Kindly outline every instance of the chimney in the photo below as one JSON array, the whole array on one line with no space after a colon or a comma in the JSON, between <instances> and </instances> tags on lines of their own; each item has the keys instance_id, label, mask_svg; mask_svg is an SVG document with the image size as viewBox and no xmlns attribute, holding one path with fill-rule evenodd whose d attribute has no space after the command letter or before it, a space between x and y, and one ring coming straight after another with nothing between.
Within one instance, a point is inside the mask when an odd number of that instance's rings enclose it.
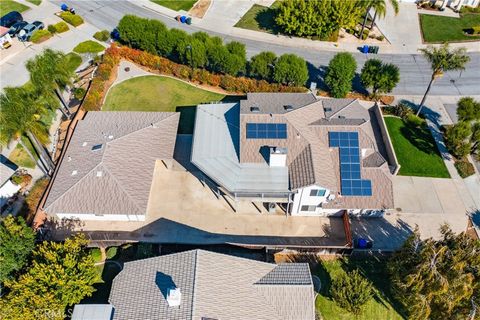
<instances>
[{"instance_id":1,"label":"chimney","mask_svg":"<svg viewBox=\"0 0 480 320\"><path fill-rule=\"evenodd\" d=\"M180 306L181 300L181 293L179 288L175 288L173 287L168 289L167 298L167 302L170 307L173 307Z\"/></svg>"},{"instance_id":2,"label":"chimney","mask_svg":"<svg viewBox=\"0 0 480 320\"><path fill-rule=\"evenodd\" d=\"M270 154L269 165L272 167L285 167L286 165L287 152L287 148L274 147L270 147Z\"/></svg>"}]
</instances>

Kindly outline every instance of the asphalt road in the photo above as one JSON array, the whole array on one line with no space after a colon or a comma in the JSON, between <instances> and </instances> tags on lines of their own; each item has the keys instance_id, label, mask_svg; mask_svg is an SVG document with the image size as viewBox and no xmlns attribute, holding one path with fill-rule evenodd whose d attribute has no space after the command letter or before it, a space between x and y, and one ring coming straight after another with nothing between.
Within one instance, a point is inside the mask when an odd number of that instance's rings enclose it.
<instances>
[{"instance_id":1,"label":"asphalt road","mask_svg":"<svg viewBox=\"0 0 480 320\"><path fill-rule=\"evenodd\" d=\"M190 33L202 30L197 27L179 24L175 20L127 1L76 1L69 1L69 5L73 6L79 14L91 24L100 29L112 30L126 13L148 18L161 20L169 27L182 29ZM375 57L394 64L400 68L401 74L401 79L393 93L404 95L423 95L429 80L431 72L428 62L419 54L383 54L366 56L360 53L353 54L357 60L359 71L367 58ZM303 57L308 61L311 76L311 80L317 81L321 87L322 71L336 52L307 49L303 48L282 46L270 43L234 37L218 33L208 32L211 34L219 36L228 42L235 40L246 44L248 57L263 51L272 51L278 54L293 53ZM436 81L431 91L431 95L480 95L480 53L470 53L471 60L463 72L447 72L444 77ZM64 1L51 1L59 5Z\"/></svg>"}]
</instances>

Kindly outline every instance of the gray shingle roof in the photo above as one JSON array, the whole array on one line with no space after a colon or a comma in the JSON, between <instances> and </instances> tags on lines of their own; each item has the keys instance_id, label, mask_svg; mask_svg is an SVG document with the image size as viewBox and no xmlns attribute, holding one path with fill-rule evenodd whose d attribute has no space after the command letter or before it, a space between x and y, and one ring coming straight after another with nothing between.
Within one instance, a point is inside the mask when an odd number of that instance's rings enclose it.
<instances>
[{"instance_id":1,"label":"gray shingle roof","mask_svg":"<svg viewBox=\"0 0 480 320\"><path fill-rule=\"evenodd\" d=\"M109 301L115 308L114 319L144 320L142 319L202 319L202 317L212 319L311 319L315 318L313 286L307 264L276 265L202 250L195 250L185 252L125 263L124 269L114 279ZM179 288L181 293L181 302L179 307L169 307L165 297L166 290L171 287Z\"/></svg>"},{"instance_id":2,"label":"gray shingle roof","mask_svg":"<svg viewBox=\"0 0 480 320\"><path fill-rule=\"evenodd\" d=\"M275 268L264 276L258 281L254 284L261 285L308 285L312 284L312 280L310 272L307 263L285 263L276 266Z\"/></svg>"},{"instance_id":3,"label":"gray shingle roof","mask_svg":"<svg viewBox=\"0 0 480 320\"><path fill-rule=\"evenodd\" d=\"M79 121L76 127L63 160L59 165L58 171L44 207L48 213L130 214L144 215L146 210L153 173L156 159L172 159L179 118L179 113L162 112L88 112L83 120Z\"/></svg>"},{"instance_id":4,"label":"gray shingle roof","mask_svg":"<svg viewBox=\"0 0 480 320\"><path fill-rule=\"evenodd\" d=\"M241 100L240 105L241 113L244 114L253 113L250 107L258 107L258 114L281 114L286 113L312 103L318 99L311 93L277 93L273 94L269 93L247 93L247 100ZM285 106L291 106L292 109L286 109Z\"/></svg>"}]
</instances>

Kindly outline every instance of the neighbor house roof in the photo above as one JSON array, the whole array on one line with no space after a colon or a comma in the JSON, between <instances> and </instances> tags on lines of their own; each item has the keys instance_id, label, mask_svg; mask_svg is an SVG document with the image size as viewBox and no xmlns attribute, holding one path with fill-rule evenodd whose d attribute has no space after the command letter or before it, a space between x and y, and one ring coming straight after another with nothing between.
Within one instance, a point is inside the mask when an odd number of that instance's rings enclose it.
<instances>
[{"instance_id":1,"label":"neighbor house roof","mask_svg":"<svg viewBox=\"0 0 480 320\"><path fill-rule=\"evenodd\" d=\"M315 319L314 299L315 299L312 280L308 264L296 264L298 263L276 265L202 250L195 250L125 263L124 268L113 281L109 301L114 307L114 319L224 319L293 319ZM169 306L166 298L169 288L180 288L181 298L180 306L175 307Z\"/></svg>"},{"instance_id":2,"label":"neighbor house roof","mask_svg":"<svg viewBox=\"0 0 480 320\"><path fill-rule=\"evenodd\" d=\"M0 154L0 187L4 185L10 178L15 172L17 170L18 166L16 165L7 158L4 156Z\"/></svg>"},{"instance_id":3,"label":"neighbor house roof","mask_svg":"<svg viewBox=\"0 0 480 320\"><path fill-rule=\"evenodd\" d=\"M226 153L220 150L226 145L231 145L229 153L231 162L240 167L263 166L263 172L271 172L279 167L268 167L268 156L263 151L269 147L287 148L288 190L294 190L313 185L318 185L328 189L334 194L339 194L335 201L331 201L324 207L349 209L360 208L368 209L393 208L393 192L384 144L378 122L371 104L366 104L355 99L340 99L318 98L310 93L253 93L247 95L247 100L240 101L239 120L235 120L236 114L235 105L231 104L227 109L215 113L214 109L223 107L219 105L198 106L192 162L218 183L229 189L233 185L224 183L225 179L217 179L224 177L231 178L236 176L235 171L213 162L206 167L198 158L199 151L204 153L202 159L210 158L216 162ZM330 148L328 136L331 131L340 132L345 131L358 133L360 147L362 151L361 174L363 179L372 179L373 196L341 196L340 161L338 148ZM246 134L247 124L286 124L287 139L259 138L247 139ZM261 175L239 175L242 179L244 190L258 191L263 184L258 182ZM227 116L236 121L221 133L208 121L229 122L225 120ZM269 179L269 188L274 189L280 183L273 179ZM281 184L285 186L285 179Z\"/></svg>"},{"instance_id":4,"label":"neighbor house roof","mask_svg":"<svg viewBox=\"0 0 480 320\"><path fill-rule=\"evenodd\" d=\"M129 214L136 215L141 215L145 214L156 160L167 159L172 159L179 118L179 113L161 112L88 112L83 120L79 121L57 173L45 204L44 209L49 213Z\"/></svg>"}]
</instances>

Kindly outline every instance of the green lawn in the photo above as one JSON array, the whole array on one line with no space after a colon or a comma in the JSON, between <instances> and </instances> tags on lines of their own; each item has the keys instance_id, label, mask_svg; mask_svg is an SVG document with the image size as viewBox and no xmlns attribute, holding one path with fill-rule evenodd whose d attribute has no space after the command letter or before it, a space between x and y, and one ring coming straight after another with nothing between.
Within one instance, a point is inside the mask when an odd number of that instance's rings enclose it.
<instances>
[{"instance_id":1,"label":"green lawn","mask_svg":"<svg viewBox=\"0 0 480 320\"><path fill-rule=\"evenodd\" d=\"M42 0L25 0L28 2L33 4L37 6L41 4Z\"/></svg>"},{"instance_id":2,"label":"green lawn","mask_svg":"<svg viewBox=\"0 0 480 320\"><path fill-rule=\"evenodd\" d=\"M109 92L102 110L109 111L124 111L128 110L133 111L158 111L171 112L176 111L181 112L179 128L179 133L192 133L193 129L195 114L195 108L197 104L223 100L221 99L227 98L224 95L204 90L171 78L158 76L144 76L131 79L123 82L111 88Z\"/></svg>"},{"instance_id":3,"label":"green lawn","mask_svg":"<svg viewBox=\"0 0 480 320\"><path fill-rule=\"evenodd\" d=\"M21 167L30 168L35 168L36 164L36 162L31 158L27 152L20 143L18 143L14 150L10 153L9 158L10 161ZM37 160L37 156L32 145L28 139L24 137L20 138L24 144L34 156Z\"/></svg>"},{"instance_id":4,"label":"green lawn","mask_svg":"<svg viewBox=\"0 0 480 320\"><path fill-rule=\"evenodd\" d=\"M151 1L162 6L169 8L173 10L178 11L182 10L186 11L190 10L197 1L198 0L149 0Z\"/></svg>"},{"instance_id":5,"label":"green lawn","mask_svg":"<svg viewBox=\"0 0 480 320\"><path fill-rule=\"evenodd\" d=\"M28 9L29 9L29 7L23 4L16 2L12 0L0 0L0 16L2 16L12 11L15 11L22 12Z\"/></svg>"},{"instance_id":6,"label":"green lawn","mask_svg":"<svg viewBox=\"0 0 480 320\"><path fill-rule=\"evenodd\" d=\"M95 41L91 40L87 40L78 44L73 50L74 52L79 53L97 53L101 52L105 50L105 47L99 43Z\"/></svg>"},{"instance_id":7,"label":"green lawn","mask_svg":"<svg viewBox=\"0 0 480 320\"><path fill-rule=\"evenodd\" d=\"M274 11L276 7L278 2L275 2L271 7L267 7L256 4L254 4L240 20L236 23L235 27L246 29L271 33L275 34L278 33L274 19L275 17L275 13Z\"/></svg>"},{"instance_id":8,"label":"green lawn","mask_svg":"<svg viewBox=\"0 0 480 320\"><path fill-rule=\"evenodd\" d=\"M399 118L393 117L384 117L392 143L398 160L401 166L399 174L407 176L419 176L443 178L450 178L448 171L440 155L435 142L429 130L426 125L419 128L411 125Z\"/></svg>"},{"instance_id":9,"label":"green lawn","mask_svg":"<svg viewBox=\"0 0 480 320\"><path fill-rule=\"evenodd\" d=\"M452 42L470 40L476 40L480 39L480 36L467 36L464 32L474 26L480 26L480 14L462 14L460 18L449 17L420 14L420 22L424 41L428 43L439 43L447 41Z\"/></svg>"},{"instance_id":10,"label":"green lawn","mask_svg":"<svg viewBox=\"0 0 480 320\"><path fill-rule=\"evenodd\" d=\"M388 320L405 319L400 315L401 310L399 306L395 301L390 293L390 285L386 268L386 261L372 257L361 259L343 259L331 261L323 261L314 272L320 279L322 287L320 294L316 297L316 311L321 314L324 320L373 320L377 319ZM342 273L358 268L363 275L373 284L374 292L374 297L365 305L361 315L355 316L337 305L331 298L329 294L329 289L332 281Z\"/></svg>"},{"instance_id":11,"label":"green lawn","mask_svg":"<svg viewBox=\"0 0 480 320\"><path fill-rule=\"evenodd\" d=\"M82 59L80 55L74 52L69 52L71 53L66 54L65 59L66 66L67 66L69 70L75 71L81 64L82 63Z\"/></svg>"}]
</instances>

